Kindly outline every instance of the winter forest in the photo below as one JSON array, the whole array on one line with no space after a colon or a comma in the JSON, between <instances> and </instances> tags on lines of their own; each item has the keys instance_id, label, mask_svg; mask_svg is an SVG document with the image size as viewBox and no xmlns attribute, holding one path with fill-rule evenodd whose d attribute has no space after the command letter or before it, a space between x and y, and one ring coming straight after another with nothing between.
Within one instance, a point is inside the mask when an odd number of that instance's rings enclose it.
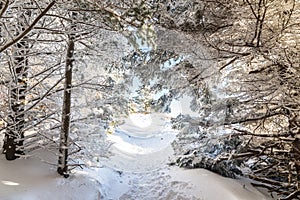
<instances>
[{"instance_id":1,"label":"winter forest","mask_svg":"<svg viewBox=\"0 0 300 200\"><path fill-rule=\"evenodd\" d=\"M52 199L73 200L186 200L245 199L249 200L272 199L300 199L300 0L39 0L0 0L0 144L2 148L0 159L0 199L11 200L48 200Z\"/></svg>"}]
</instances>

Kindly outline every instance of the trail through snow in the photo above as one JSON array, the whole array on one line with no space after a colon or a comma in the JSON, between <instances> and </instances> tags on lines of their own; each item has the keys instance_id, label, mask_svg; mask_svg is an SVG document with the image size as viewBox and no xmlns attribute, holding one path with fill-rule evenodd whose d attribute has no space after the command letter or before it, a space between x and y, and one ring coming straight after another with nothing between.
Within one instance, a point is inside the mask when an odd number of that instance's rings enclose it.
<instances>
[{"instance_id":1,"label":"trail through snow","mask_svg":"<svg viewBox=\"0 0 300 200\"><path fill-rule=\"evenodd\" d=\"M118 184L115 184L111 190L107 194L106 199L119 199L121 200L134 199L198 199L188 193L189 185L184 182L172 181L167 164L169 158L172 154L172 150L170 143L176 138L176 131L172 130L166 120L166 116L160 114L150 115L135 114L130 116L130 118L125 120L125 124L119 127L109 138L115 144L112 146L114 155L107 161L106 165L111 168L119 172L120 179ZM119 193L115 191L124 191Z\"/></svg>"},{"instance_id":2,"label":"trail through snow","mask_svg":"<svg viewBox=\"0 0 300 200\"><path fill-rule=\"evenodd\" d=\"M198 169L186 170L173 166L168 166L169 159L173 154L171 143L176 137L177 132L171 129L169 121L169 116L162 114L153 114L149 115L135 114L126 119L124 124L116 129L114 133L108 136L108 139L114 143L111 148L114 155L106 159L100 160L104 167L98 168L87 168L74 170L68 180L57 175L55 171L56 167L43 163L40 159L47 160L54 164L57 157L43 151L39 151L34 155L27 159L20 159L13 161L5 161L3 154L0 158L0 200L50 200L54 199L67 200L163 200L222 200L261 200L269 198L254 188L246 180L236 180L225 178L203 169Z\"/></svg>"},{"instance_id":3,"label":"trail through snow","mask_svg":"<svg viewBox=\"0 0 300 200\"><path fill-rule=\"evenodd\" d=\"M167 114L151 114L146 115L140 114L135 114L125 119L125 123L117 129L114 134L109 135L109 140L113 141L112 152L115 154L104 162L105 168L99 171L102 175L99 179L102 184L102 195L105 200L192 200L200 199L209 200L223 199L232 200L242 199L247 200L270 199L254 188L247 182L243 180L234 180L222 177L206 170L200 169L186 170L168 166L169 159L173 153L171 142L175 139L177 132L171 129ZM105 173L106 177L102 174Z\"/></svg>"}]
</instances>

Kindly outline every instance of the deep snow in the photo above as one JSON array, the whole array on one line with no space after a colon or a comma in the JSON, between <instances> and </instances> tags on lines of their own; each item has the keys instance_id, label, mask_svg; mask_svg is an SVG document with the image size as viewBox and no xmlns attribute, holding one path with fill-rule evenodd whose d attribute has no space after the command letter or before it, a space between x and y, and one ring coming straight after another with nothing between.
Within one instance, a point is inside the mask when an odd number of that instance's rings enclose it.
<instances>
[{"instance_id":1,"label":"deep snow","mask_svg":"<svg viewBox=\"0 0 300 200\"><path fill-rule=\"evenodd\" d=\"M187 170L167 165L173 153L170 143L175 139L177 132L171 129L169 121L170 116L163 114L134 114L124 120L124 124L117 128L114 133L108 136L108 139L114 143L111 148L113 155L109 158L100 160L103 167L99 168L81 169L74 170L70 178L66 179L59 177L55 171L56 167L43 163L40 159L55 163L55 157L43 152L27 159L21 159L9 162L4 159L3 155L1 156L0 169L0 199L11 200L46 200L50 199L83 200L95 200L99 199L110 200L191 200L195 199L214 200L218 199L235 200L260 200L269 198L254 188L245 180L235 180L222 177L206 170L200 169Z\"/></svg>"}]
</instances>

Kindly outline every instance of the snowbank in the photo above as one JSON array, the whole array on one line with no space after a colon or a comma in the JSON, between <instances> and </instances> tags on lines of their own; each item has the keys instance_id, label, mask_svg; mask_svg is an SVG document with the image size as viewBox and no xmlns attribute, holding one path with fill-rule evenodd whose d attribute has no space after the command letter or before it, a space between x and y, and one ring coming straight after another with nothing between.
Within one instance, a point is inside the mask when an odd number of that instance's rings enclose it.
<instances>
[{"instance_id":1,"label":"snowbank","mask_svg":"<svg viewBox=\"0 0 300 200\"><path fill-rule=\"evenodd\" d=\"M74 172L68 179L63 178L57 175L56 171L56 167L42 162L39 158L43 157L43 160L55 160L54 156L43 153L27 159L19 159L12 161L6 161L3 154L0 158L0 200L51 200L55 199L66 200L79 200L86 199L95 200L100 199L101 195L99 190L100 188L100 183L83 171Z\"/></svg>"}]
</instances>

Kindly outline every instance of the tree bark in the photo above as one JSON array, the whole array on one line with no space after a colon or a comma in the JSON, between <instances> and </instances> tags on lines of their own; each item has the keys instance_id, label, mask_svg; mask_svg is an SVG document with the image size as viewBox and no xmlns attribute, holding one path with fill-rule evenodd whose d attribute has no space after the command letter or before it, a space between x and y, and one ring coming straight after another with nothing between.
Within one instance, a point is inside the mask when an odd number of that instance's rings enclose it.
<instances>
[{"instance_id":1,"label":"tree bark","mask_svg":"<svg viewBox=\"0 0 300 200\"><path fill-rule=\"evenodd\" d=\"M3 146L5 155L7 160L13 160L19 157L19 156L15 154L23 154L23 149L22 151L24 134L25 118L26 91L28 83L27 76L28 78L28 59L29 45L27 41L27 35L24 38L14 45L14 52L12 57L11 68L11 72L13 77L9 92L10 94L9 103L10 101L10 107L9 122L7 125L5 135L4 144ZM25 11L16 26L16 33L17 35L25 30L26 22L26 17L30 17L31 13Z\"/></svg>"},{"instance_id":2,"label":"tree bark","mask_svg":"<svg viewBox=\"0 0 300 200\"><path fill-rule=\"evenodd\" d=\"M62 123L60 137L59 153L58 164L57 172L65 177L68 177L68 155L69 141L69 137L71 117L71 105L72 83L72 75L74 59L75 41L75 24L72 20L71 28L71 32L68 36L68 42L67 55L65 67L65 73L64 94L63 98L62 119ZM74 20L76 14L73 11L71 14Z\"/></svg>"}]
</instances>

